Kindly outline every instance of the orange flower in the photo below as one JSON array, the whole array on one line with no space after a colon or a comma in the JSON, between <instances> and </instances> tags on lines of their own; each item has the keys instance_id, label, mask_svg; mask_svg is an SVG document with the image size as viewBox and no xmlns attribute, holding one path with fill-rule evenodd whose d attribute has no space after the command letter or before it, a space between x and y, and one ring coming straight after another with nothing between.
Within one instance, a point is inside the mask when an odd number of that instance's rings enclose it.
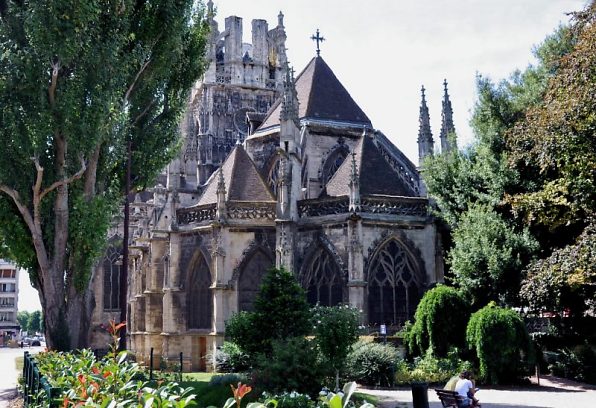
<instances>
[{"instance_id":1,"label":"orange flower","mask_svg":"<svg viewBox=\"0 0 596 408\"><path fill-rule=\"evenodd\" d=\"M79 374L78 376L78 380L82 385L86 384L87 380L86 378L83 374Z\"/></svg>"},{"instance_id":2,"label":"orange flower","mask_svg":"<svg viewBox=\"0 0 596 408\"><path fill-rule=\"evenodd\" d=\"M239 381L237 389L231 384L230 384L234 397L236 401L236 407L240 408L240 403L242 398L252 390L253 389L249 386L240 382Z\"/></svg>"},{"instance_id":3,"label":"orange flower","mask_svg":"<svg viewBox=\"0 0 596 408\"><path fill-rule=\"evenodd\" d=\"M100 372L100 371L97 367L93 366L91 370L93 374L99 374Z\"/></svg>"},{"instance_id":4,"label":"orange flower","mask_svg":"<svg viewBox=\"0 0 596 408\"><path fill-rule=\"evenodd\" d=\"M109 371L105 371L103 375L104 378L106 378L112 375L113 374Z\"/></svg>"},{"instance_id":5,"label":"orange flower","mask_svg":"<svg viewBox=\"0 0 596 408\"><path fill-rule=\"evenodd\" d=\"M107 329L110 334L113 335L117 334L119 330L125 326L126 326L126 322L125 321L117 324L116 323L114 320L110 320L109 325L109 326Z\"/></svg>"},{"instance_id":6,"label":"orange flower","mask_svg":"<svg viewBox=\"0 0 596 408\"><path fill-rule=\"evenodd\" d=\"M66 408L67 408L70 402L68 398L69 397L65 397L63 401L63 406L61 407Z\"/></svg>"}]
</instances>

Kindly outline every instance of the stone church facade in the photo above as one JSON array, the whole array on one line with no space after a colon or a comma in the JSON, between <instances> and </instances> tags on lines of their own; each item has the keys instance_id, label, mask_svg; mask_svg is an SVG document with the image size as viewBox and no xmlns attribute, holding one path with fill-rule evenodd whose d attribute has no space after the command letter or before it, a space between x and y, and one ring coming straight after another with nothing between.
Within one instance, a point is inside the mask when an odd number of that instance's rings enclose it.
<instances>
[{"instance_id":1,"label":"stone church facade","mask_svg":"<svg viewBox=\"0 0 596 408\"><path fill-rule=\"evenodd\" d=\"M156 355L174 359L183 351L185 369L204 370L210 367L208 356L223 342L226 320L235 312L251 309L262 278L270 266L284 267L293 273L306 290L309 303L326 305L349 304L362 310L362 324L373 327L383 324L397 328L411 318L424 291L444 277L440 239L417 167L380 131L375 128L320 55L313 58L296 78L288 66L282 13L271 30L265 20L252 20L252 43L242 43L242 18L228 17L222 32L213 20L208 56L209 70L193 91L188 111L181 126L185 144L178 158L170 164L153 189L135 195L131 208L131 227L128 312L129 348L145 362L152 347ZM121 225L114 224L110 246L94 277L96 298L95 325L118 315L118 260ZM433 152L434 145L423 91L418 139L421 159ZM447 134L453 131L450 102L445 89L441 138L448 149ZM91 337L95 346L102 347L98 328Z\"/></svg>"}]
</instances>

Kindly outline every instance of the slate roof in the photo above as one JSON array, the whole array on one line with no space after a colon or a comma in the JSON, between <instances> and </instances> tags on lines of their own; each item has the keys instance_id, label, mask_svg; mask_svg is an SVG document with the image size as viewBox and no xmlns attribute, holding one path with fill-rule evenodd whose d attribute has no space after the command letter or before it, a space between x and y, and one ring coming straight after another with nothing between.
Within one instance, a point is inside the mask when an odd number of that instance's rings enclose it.
<instances>
[{"instance_id":1,"label":"slate roof","mask_svg":"<svg viewBox=\"0 0 596 408\"><path fill-rule=\"evenodd\" d=\"M337 78L331 69L320 56L313 58L302 72L297 77L295 83L299 104L299 119L305 118L346 122L361 126L372 126L371 121L353 99ZM280 125L279 121L281 109L281 97L269 110L265 119L257 131Z\"/></svg>"},{"instance_id":2,"label":"slate roof","mask_svg":"<svg viewBox=\"0 0 596 408\"><path fill-rule=\"evenodd\" d=\"M226 189L226 201L261 201L270 202L276 200L267 185L261 177L254 163L243 148L241 144L237 144L228 156L220 168L213 173L207 182L206 188L197 205L213 204L217 202L217 187L219 179L219 172L223 171L224 180Z\"/></svg>"},{"instance_id":3,"label":"slate roof","mask_svg":"<svg viewBox=\"0 0 596 408\"><path fill-rule=\"evenodd\" d=\"M406 186L405 186L391 166L386 161L373 141L371 137L365 135L359 141L354 149L355 157L359 178L361 196L374 195L405 196L417 196ZM352 156L348 155L324 189L324 194L331 196L342 196L349 195L350 191L349 184L351 176Z\"/></svg>"}]
</instances>

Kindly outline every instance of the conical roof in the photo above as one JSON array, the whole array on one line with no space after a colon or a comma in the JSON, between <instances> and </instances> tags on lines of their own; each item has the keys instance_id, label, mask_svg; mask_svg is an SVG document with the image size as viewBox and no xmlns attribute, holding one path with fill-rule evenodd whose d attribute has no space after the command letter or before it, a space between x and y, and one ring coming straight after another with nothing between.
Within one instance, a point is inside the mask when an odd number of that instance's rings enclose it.
<instances>
[{"instance_id":1,"label":"conical roof","mask_svg":"<svg viewBox=\"0 0 596 408\"><path fill-rule=\"evenodd\" d=\"M407 186L403 184L398 175L387 162L373 141L371 137L364 135L359 141L354 150L355 158L357 169L361 196L374 195L405 196L415 196ZM349 183L350 184L352 160L349 156L341 165L326 186L325 191L328 196L342 196L349 195L350 191Z\"/></svg>"},{"instance_id":2,"label":"conical roof","mask_svg":"<svg viewBox=\"0 0 596 408\"><path fill-rule=\"evenodd\" d=\"M321 56L317 56L312 59L306 67L298 76L295 83L299 105L299 119L305 118L343 122L361 126L372 126L369 118L356 103ZM271 108L257 131L263 130L280 125L281 99L277 100Z\"/></svg>"},{"instance_id":3,"label":"conical roof","mask_svg":"<svg viewBox=\"0 0 596 408\"><path fill-rule=\"evenodd\" d=\"M204 193L197 204L198 205L212 204L217 202L217 188L219 176L219 172L223 171L223 175L226 191L226 201L263 201L270 202L276 200L259 173L253 162L244 149L241 144L237 144L219 169L215 171L209 179Z\"/></svg>"}]
</instances>

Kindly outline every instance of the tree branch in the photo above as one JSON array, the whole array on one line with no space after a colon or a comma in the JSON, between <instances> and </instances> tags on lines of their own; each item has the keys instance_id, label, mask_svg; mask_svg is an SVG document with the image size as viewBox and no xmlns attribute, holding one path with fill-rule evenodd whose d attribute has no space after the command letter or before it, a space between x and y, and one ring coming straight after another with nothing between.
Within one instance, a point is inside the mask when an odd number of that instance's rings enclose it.
<instances>
[{"instance_id":1,"label":"tree branch","mask_svg":"<svg viewBox=\"0 0 596 408\"><path fill-rule=\"evenodd\" d=\"M143 64L140 69L137 73L133 81L133 82L127 90L125 94L123 103L125 104L129 101L130 96L134 89L136 85L138 80L147 67L151 61L151 57L149 57Z\"/></svg>"},{"instance_id":2,"label":"tree branch","mask_svg":"<svg viewBox=\"0 0 596 408\"><path fill-rule=\"evenodd\" d=\"M52 70L51 81L50 86L48 90L48 97L50 104L52 108L55 106L55 93L57 85L57 81L60 68L59 60L56 60L51 63Z\"/></svg>"},{"instance_id":3,"label":"tree branch","mask_svg":"<svg viewBox=\"0 0 596 408\"><path fill-rule=\"evenodd\" d=\"M0 191L11 197L17 208L23 217L25 222L33 233L35 227L30 213L27 207L21 201L19 193L14 189L8 186L0 184Z\"/></svg>"},{"instance_id":4,"label":"tree branch","mask_svg":"<svg viewBox=\"0 0 596 408\"><path fill-rule=\"evenodd\" d=\"M76 173L69 177L59 181L55 182L45 189L39 194L39 201L47 194L61 186L69 184L78 179L82 177L87 167L85 161L81 157L81 168Z\"/></svg>"},{"instance_id":5,"label":"tree branch","mask_svg":"<svg viewBox=\"0 0 596 408\"><path fill-rule=\"evenodd\" d=\"M139 115L137 115L132 124L135 126L141 118L147 114L147 113L155 103L155 98L152 98L151 102L149 103Z\"/></svg>"}]
</instances>

